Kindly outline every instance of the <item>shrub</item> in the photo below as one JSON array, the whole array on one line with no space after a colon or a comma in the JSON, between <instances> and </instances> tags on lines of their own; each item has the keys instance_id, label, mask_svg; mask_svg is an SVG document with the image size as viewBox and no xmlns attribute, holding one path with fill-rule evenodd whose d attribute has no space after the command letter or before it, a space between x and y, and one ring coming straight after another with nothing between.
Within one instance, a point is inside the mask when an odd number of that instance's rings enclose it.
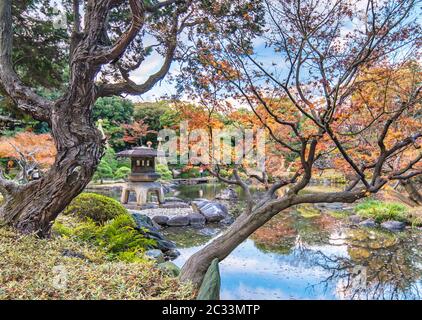
<instances>
[{"instance_id":1,"label":"shrub","mask_svg":"<svg viewBox=\"0 0 422 320\"><path fill-rule=\"evenodd\" d=\"M355 208L356 213L366 218L372 218L378 222L382 222L387 220L408 221L407 212L407 208L403 205L399 203L389 203L370 199L358 204Z\"/></svg>"},{"instance_id":2,"label":"shrub","mask_svg":"<svg viewBox=\"0 0 422 320\"><path fill-rule=\"evenodd\" d=\"M156 246L156 241L145 237L140 231L136 229L136 224L131 215L125 213L118 216L102 225L98 225L92 220L88 219L73 225L64 223L60 221L56 222L53 227L54 232L62 236L74 238L75 240L89 243L99 247L105 252L110 259L115 259L128 262L135 262L144 261L143 252L148 248Z\"/></svg>"},{"instance_id":3,"label":"shrub","mask_svg":"<svg viewBox=\"0 0 422 320\"><path fill-rule=\"evenodd\" d=\"M118 216L123 214L127 214L127 210L117 201L111 198L101 195L93 193L82 193L74 199L64 211L63 213L66 215L74 215L80 218L87 218L91 219L95 222L100 224L112 219Z\"/></svg>"},{"instance_id":4,"label":"shrub","mask_svg":"<svg viewBox=\"0 0 422 320\"><path fill-rule=\"evenodd\" d=\"M180 177L184 179L191 178L193 178L200 177L200 173L198 168L193 167L181 173Z\"/></svg>"},{"instance_id":5,"label":"shrub","mask_svg":"<svg viewBox=\"0 0 422 320\"><path fill-rule=\"evenodd\" d=\"M129 167L123 166L119 168L118 168L114 174L114 178L118 179L122 179L127 178L131 171L131 169Z\"/></svg>"},{"instance_id":6,"label":"shrub","mask_svg":"<svg viewBox=\"0 0 422 320\"><path fill-rule=\"evenodd\" d=\"M157 164L156 167L156 171L161 175L161 179L164 180L171 180L173 177L171 170L169 169L167 165L161 164Z\"/></svg>"}]
</instances>

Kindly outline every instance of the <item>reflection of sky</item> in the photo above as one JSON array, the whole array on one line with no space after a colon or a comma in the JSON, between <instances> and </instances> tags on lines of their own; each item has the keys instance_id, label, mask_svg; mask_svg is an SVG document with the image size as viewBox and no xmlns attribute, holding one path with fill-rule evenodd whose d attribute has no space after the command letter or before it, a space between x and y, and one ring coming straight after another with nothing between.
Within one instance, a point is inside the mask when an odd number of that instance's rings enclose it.
<instances>
[{"instance_id":1,"label":"reflection of sky","mask_svg":"<svg viewBox=\"0 0 422 320\"><path fill-rule=\"evenodd\" d=\"M221 282L221 299L342 299L347 298L344 291L344 283L342 279L336 279L332 281L324 281L332 274L316 264L318 260L318 253L322 253L326 256L348 258L347 246L344 242L344 234L336 230L330 237L327 244L305 245L297 237L295 247L287 254L265 252L256 247L253 240L248 239L237 248L220 264ZM181 267L187 259L203 246L180 249L181 254L174 262ZM420 290L421 282L416 282L413 290Z\"/></svg>"},{"instance_id":2,"label":"reflection of sky","mask_svg":"<svg viewBox=\"0 0 422 320\"><path fill-rule=\"evenodd\" d=\"M253 241L249 239L243 243L224 260L220 265L221 281L222 285L221 290L221 295L222 299L317 299L321 298L328 299L334 299L335 286L330 286L326 291L323 286L311 287L326 278L329 274L320 268L311 265L307 258L307 254L300 254L295 249L291 254L285 255L273 253L266 253L256 248ZM194 247L180 250L181 254L178 259L174 261L178 266L182 266L186 259L201 247ZM316 250L323 250L325 247L316 247ZM343 251L344 247L338 247Z\"/></svg>"}]
</instances>

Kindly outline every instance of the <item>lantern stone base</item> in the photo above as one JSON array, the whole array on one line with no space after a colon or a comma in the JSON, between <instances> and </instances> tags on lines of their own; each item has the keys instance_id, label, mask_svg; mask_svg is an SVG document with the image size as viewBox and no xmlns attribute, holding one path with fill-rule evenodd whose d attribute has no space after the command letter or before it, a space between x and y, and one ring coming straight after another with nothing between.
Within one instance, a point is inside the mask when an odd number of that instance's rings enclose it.
<instances>
[{"instance_id":1,"label":"lantern stone base","mask_svg":"<svg viewBox=\"0 0 422 320\"><path fill-rule=\"evenodd\" d=\"M136 204L140 206L147 203L147 199L148 193L155 193L160 204L164 203L164 194L162 186L159 182L128 182L122 187L121 204L128 204L129 196L130 192L134 192L136 196Z\"/></svg>"}]
</instances>

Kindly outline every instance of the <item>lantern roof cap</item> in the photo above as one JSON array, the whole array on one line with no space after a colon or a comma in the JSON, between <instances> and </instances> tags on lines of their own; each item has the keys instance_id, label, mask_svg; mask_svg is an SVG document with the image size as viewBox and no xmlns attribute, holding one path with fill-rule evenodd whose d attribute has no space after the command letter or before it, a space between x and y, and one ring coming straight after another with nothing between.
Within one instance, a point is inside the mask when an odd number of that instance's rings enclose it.
<instances>
[{"instance_id":1,"label":"lantern roof cap","mask_svg":"<svg viewBox=\"0 0 422 320\"><path fill-rule=\"evenodd\" d=\"M141 147L135 147L129 150L125 150L118 153L117 154L118 157L127 157L131 158L142 157L156 157L158 154L157 150L149 147L143 146L139 146Z\"/></svg>"}]
</instances>

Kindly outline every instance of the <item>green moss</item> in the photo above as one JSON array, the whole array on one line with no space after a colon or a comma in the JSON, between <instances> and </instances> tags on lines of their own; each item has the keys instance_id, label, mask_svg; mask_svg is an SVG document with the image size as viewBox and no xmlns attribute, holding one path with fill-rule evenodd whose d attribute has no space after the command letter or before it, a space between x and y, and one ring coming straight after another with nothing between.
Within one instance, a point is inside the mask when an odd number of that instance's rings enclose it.
<instances>
[{"instance_id":1,"label":"green moss","mask_svg":"<svg viewBox=\"0 0 422 320\"><path fill-rule=\"evenodd\" d=\"M384 202L376 200L369 199L355 206L355 212L359 215L366 218L372 218L378 223L389 220L394 220L408 222L407 210L406 206L399 203L394 203Z\"/></svg>"},{"instance_id":2,"label":"green moss","mask_svg":"<svg viewBox=\"0 0 422 320\"><path fill-rule=\"evenodd\" d=\"M339 219L343 219L348 217L349 215L350 214L346 211L329 211L328 214L334 218Z\"/></svg>"},{"instance_id":3,"label":"green moss","mask_svg":"<svg viewBox=\"0 0 422 320\"><path fill-rule=\"evenodd\" d=\"M316 208L311 205L305 204L303 205L299 205L297 206L297 210L303 218L311 218L316 217L321 215L321 212Z\"/></svg>"},{"instance_id":4,"label":"green moss","mask_svg":"<svg viewBox=\"0 0 422 320\"><path fill-rule=\"evenodd\" d=\"M63 212L63 214L68 215L73 215L85 219L87 218L92 220L97 223L103 223L120 215L127 214L127 210L117 201L111 198L102 195L91 193L83 193L76 197L70 204Z\"/></svg>"},{"instance_id":5,"label":"green moss","mask_svg":"<svg viewBox=\"0 0 422 320\"><path fill-rule=\"evenodd\" d=\"M135 229L136 225L132 217L128 214L122 214L104 224L99 225L92 220L88 219L82 222L66 221L57 221L53 226L53 231L61 236L73 239L77 241L91 244L96 246L106 254L112 260L117 260L129 262L145 261L143 253L147 248L154 247L156 244L155 240L146 238L139 230Z\"/></svg>"}]
</instances>

